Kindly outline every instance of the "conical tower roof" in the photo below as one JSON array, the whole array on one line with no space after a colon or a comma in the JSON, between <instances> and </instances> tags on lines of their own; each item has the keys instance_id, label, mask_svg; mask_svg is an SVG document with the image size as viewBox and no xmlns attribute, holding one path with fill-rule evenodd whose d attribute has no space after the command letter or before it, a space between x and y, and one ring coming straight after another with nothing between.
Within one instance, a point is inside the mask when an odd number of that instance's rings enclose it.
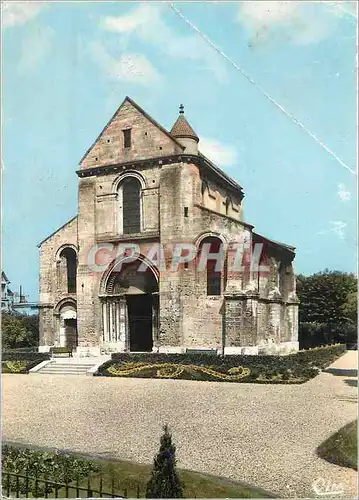
<instances>
[{"instance_id":1,"label":"conical tower roof","mask_svg":"<svg viewBox=\"0 0 359 500\"><path fill-rule=\"evenodd\" d=\"M199 138L187 120L184 115L184 109L183 105L180 105L179 115L170 132L171 135L176 138L192 138L198 142Z\"/></svg>"}]
</instances>

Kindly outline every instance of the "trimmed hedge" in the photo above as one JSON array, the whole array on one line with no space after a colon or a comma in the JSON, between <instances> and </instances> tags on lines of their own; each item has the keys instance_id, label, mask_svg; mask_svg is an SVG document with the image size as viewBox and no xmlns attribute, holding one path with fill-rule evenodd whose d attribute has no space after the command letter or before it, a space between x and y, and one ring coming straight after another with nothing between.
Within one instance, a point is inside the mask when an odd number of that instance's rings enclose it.
<instances>
[{"instance_id":1,"label":"trimmed hedge","mask_svg":"<svg viewBox=\"0 0 359 500\"><path fill-rule=\"evenodd\" d=\"M292 363L298 363L320 368L324 368L345 352L346 348L345 344L336 344L332 345L318 347L311 349L299 351L295 353L283 356L273 355L227 355L223 357L218 355L212 355L200 353L169 354L159 353L113 353L111 357L111 361L122 362L129 362L174 363L204 365L223 365L231 367L242 365L251 366L265 365L271 368L276 368L287 367Z\"/></svg>"},{"instance_id":2,"label":"trimmed hedge","mask_svg":"<svg viewBox=\"0 0 359 500\"><path fill-rule=\"evenodd\" d=\"M14 350L10 351L4 351L2 354L2 373L14 373L21 374L28 373L30 369L43 361L50 359L50 353L26 352L21 352Z\"/></svg>"},{"instance_id":3,"label":"trimmed hedge","mask_svg":"<svg viewBox=\"0 0 359 500\"><path fill-rule=\"evenodd\" d=\"M199 353L173 354L151 353L114 353L109 361L100 366L96 375L101 376L120 376L162 378L174 378L198 380L219 380L237 382L284 383L299 383L304 382L314 377L323 369L345 352L345 345L325 346L295 353L286 356L270 355L229 355L224 357ZM238 369L237 376L233 370Z\"/></svg>"},{"instance_id":4,"label":"trimmed hedge","mask_svg":"<svg viewBox=\"0 0 359 500\"><path fill-rule=\"evenodd\" d=\"M31 361L40 359L40 361L43 361L47 359L50 359L50 353L46 352L47 353L31 352L23 352L15 350L5 350L7 351L3 351L1 357L2 361L14 360L21 361Z\"/></svg>"},{"instance_id":5,"label":"trimmed hedge","mask_svg":"<svg viewBox=\"0 0 359 500\"><path fill-rule=\"evenodd\" d=\"M11 349L9 348L3 348L2 350L3 354L4 352L9 353L38 353L38 348L37 346L34 346L30 347L23 347Z\"/></svg>"},{"instance_id":6,"label":"trimmed hedge","mask_svg":"<svg viewBox=\"0 0 359 500\"><path fill-rule=\"evenodd\" d=\"M305 364L309 366L316 367L320 369L324 369L332 363L346 351L346 344L334 344L332 345L322 346L300 351L292 356L296 356L299 362Z\"/></svg>"}]
</instances>

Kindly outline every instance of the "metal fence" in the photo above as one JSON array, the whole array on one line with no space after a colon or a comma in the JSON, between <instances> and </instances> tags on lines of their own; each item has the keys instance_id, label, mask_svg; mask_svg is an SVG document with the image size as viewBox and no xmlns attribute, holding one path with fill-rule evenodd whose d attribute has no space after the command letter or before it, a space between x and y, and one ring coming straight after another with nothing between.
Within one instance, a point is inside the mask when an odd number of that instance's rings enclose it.
<instances>
[{"instance_id":1,"label":"metal fence","mask_svg":"<svg viewBox=\"0 0 359 500\"><path fill-rule=\"evenodd\" d=\"M115 482L113 477L110 492L103 490L103 479L101 475L95 488L91 484L91 480L88 476L86 487L80 485L80 481L79 477L76 481L62 483L49 480L45 478L41 478L30 476L27 473L21 474L4 471L2 473L2 497L17 498L128 498L128 488L121 490L115 487ZM141 498L140 493L140 484L131 489L131 498ZM135 496L133 493L135 489Z\"/></svg>"}]
</instances>

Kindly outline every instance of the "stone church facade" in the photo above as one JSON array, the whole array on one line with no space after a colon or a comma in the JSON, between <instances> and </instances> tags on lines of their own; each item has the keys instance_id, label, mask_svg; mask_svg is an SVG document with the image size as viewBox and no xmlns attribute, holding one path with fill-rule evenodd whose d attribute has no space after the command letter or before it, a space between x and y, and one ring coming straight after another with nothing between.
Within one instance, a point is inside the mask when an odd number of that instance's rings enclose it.
<instances>
[{"instance_id":1,"label":"stone church facade","mask_svg":"<svg viewBox=\"0 0 359 500\"><path fill-rule=\"evenodd\" d=\"M52 346L70 346L83 356L118 351L184 352L193 349L215 350L219 353L232 354L236 353L289 352L298 348L298 300L296 295L293 262L296 250L291 246L270 240L254 232L255 227L242 220L243 189L200 152L199 138L184 116L183 108L169 133L131 99L127 97L82 159L78 172L78 214L39 244L40 256L40 350L45 351Z\"/></svg>"}]
</instances>

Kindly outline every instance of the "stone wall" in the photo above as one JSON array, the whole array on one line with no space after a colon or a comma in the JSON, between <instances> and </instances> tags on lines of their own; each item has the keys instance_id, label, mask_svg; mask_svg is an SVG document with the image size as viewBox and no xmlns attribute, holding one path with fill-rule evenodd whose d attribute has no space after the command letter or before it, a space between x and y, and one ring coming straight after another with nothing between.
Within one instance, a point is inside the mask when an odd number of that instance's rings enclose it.
<instances>
[{"instance_id":1,"label":"stone wall","mask_svg":"<svg viewBox=\"0 0 359 500\"><path fill-rule=\"evenodd\" d=\"M67 298L74 299L76 295L67 293L67 282L59 271L60 269L60 253L63 248L69 246L77 251L78 246L77 233L77 217L72 219L40 244L40 268L39 295L41 307L40 306L39 314L40 346L47 345L53 345L55 338L55 330L54 309L59 302Z\"/></svg>"},{"instance_id":2,"label":"stone wall","mask_svg":"<svg viewBox=\"0 0 359 500\"><path fill-rule=\"evenodd\" d=\"M237 220L242 220L242 204L240 198L235 196L231 193L228 192L222 187L212 181L209 181L203 178L201 187L202 193L202 198L201 203L204 207L221 214L226 215Z\"/></svg>"}]
</instances>

